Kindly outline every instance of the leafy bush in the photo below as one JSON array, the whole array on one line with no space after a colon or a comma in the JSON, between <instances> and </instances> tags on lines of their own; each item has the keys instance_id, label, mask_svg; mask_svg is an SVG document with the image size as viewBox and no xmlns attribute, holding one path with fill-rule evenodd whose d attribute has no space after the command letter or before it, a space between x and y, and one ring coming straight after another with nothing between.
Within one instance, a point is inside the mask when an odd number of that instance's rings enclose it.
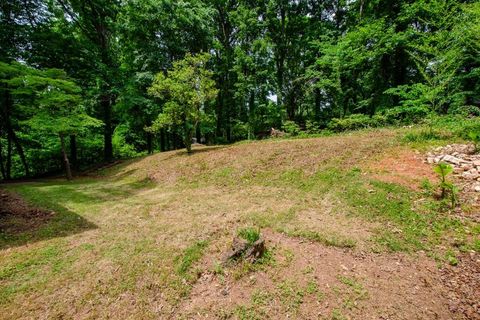
<instances>
[{"instance_id":1,"label":"leafy bush","mask_svg":"<svg viewBox=\"0 0 480 320\"><path fill-rule=\"evenodd\" d=\"M135 147L131 144L127 143L126 137L129 132L129 128L124 125L120 125L115 128L114 133L112 139L112 143L115 157L124 158L128 158L138 156L142 154L136 151Z\"/></svg>"},{"instance_id":2,"label":"leafy bush","mask_svg":"<svg viewBox=\"0 0 480 320\"><path fill-rule=\"evenodd\" d=\"M405 124L403 125L418 123L427 117L430 112L427 107L421 106L399 106L390 109L384 110L382 113L385 118L387 123L396 125Z\"/></svg>"},{"instance_id":3,"label":"leafy bush","mask_svg":"<svg viewBox=\"0 0 480 320\"><path fill-rule=\"evenodd\" d=\"M283 130L288 134L292 136L295 136L299 134L301 130L299 125L297 124L293 121L288 120L283 123Z\"/></svg>"},{"instance_id":4,"label":"leafy bush","mask_svg":"<svg viewBox=\"0 0 480 320\"><path fill-rule=\"evenodd\" d=\"M354 114L347 117L341 118L333 118L329 124L328 123L328 128L334 131L339 132L349 130L355 130L372 127L377 127L385 125L387 122L385 116L381 115L375 115L372 117L362 114Z\"/></svg>"},{"instance_id":5,"label":"leafy bush","mask_svg":"<svg viewBox=\"0 0 480 320\"><path fill-rule=\"evenodd\" d=\"M238 141L248 139L249 137L249 130L248 123L245 123L241 121L235 121L232 127L231 137L234 141Z\"/></svg>"},{"instance_id":6,"label":"leafy bush","mask_svg":"<svg viewBox=\"0 0 480 320\"><path fill-rule=\"evenodd\" d=\"M479 150L480 144L480 131L470 131L468 134L468 135L470 139L474 143L475 151L476 152L480 151Z\"/></svg>"},{"instance_id":7,"label":"leafy bush","mask_svg":"<svg viewBox=\"0 0 480 320\"><path fill-rule=\"evenodd\" d=\"M320 128L320 124L317 122L309 120L307 120L305 125L306 129L306 133L309 134L317 134L321 132Z\"/></svg>"}]
</instances>

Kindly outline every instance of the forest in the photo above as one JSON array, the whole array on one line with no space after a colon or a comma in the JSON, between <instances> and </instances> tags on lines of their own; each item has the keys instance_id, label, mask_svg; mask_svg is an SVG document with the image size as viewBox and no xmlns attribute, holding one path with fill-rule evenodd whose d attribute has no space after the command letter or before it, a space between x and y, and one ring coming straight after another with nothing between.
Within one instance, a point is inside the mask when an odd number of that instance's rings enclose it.
<instances>
[{"instance_id":1,"label":"forest","mask_svg":"<svg viewBox=\"0 0 480 320\"><path fill-rule=\"evenodd\" d=\"M0 167L3 180L41 176L61 172L68 163L74 172L119 159L186 147L190 150L192 141L204 144L226 144L242 140L267 138L274 129L291 136L328 133L369 127L400 126L429 122L443 116L470 118L480 115L480 3L476 1L430 0L324 0L84 0L2 0L0 7Z\"/></svg>"}]
</instances>

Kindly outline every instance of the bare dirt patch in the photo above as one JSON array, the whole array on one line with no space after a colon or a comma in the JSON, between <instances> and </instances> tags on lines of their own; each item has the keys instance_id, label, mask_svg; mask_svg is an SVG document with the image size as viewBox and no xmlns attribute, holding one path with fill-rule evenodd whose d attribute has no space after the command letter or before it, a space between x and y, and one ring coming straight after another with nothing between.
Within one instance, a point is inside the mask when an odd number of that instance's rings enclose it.
<instances>
[{"instance_id":1,"label":"bare dirt patch","mask_svg":"<svg viewBox=\"0 0 480 320\"><path fill-rule=\"evenodd\" d=\"M193 288L188 299L184 300L172 316L199 319L234 318L285 319L289 318L306 319L329 318L333 317L351 319L462 319L448 309L442 285L439 281L439 271L431 260L422 255L413 257L402 254L375 254L323 246L319 244L290 237L264 229L264 236L274 256L274 263L254 272L248 273L239 279L235 279L235 267L225 270L223 275L210 272L204 273ZM210 257L212 264L219 257Z\"/></svg>"},{"instance_id":2,"label":"bare dirt patch","mask_svg":"<svg viewBox=\"0 0 480 320\"><path fill-rule=\"evenodd\" d=\"M462 315L467 319L472 319L476 320L480 319L480 254L472 252L464 254L457 258L459 261L458 266L452 266L446 265L441 271L441 277L443 282L448 289L449 304L448 304L450 311Z\"/></svg>"},{"instance_id":3,"label":"bare dirt patch","mask_svg":"<svg viewBox=\"0 0 480 320\"><path fill-rule=\"evenodd\" d=\"M49 211L43 210L35 207L25 202L22 198L15 194L2 189L0 189L0 232L9 235L21 233L35 230L46 223L50 219L51 219L54 213Z\"/></svg>"},{"instance_id":4,"label":"bare dirt patch","mask_svg":"<svg viewBox=\"0 0 480 320\"><path fill-rule=\"evenodd\" d=\"M417 191L420 189L420 183L426 179L433 182L437 179L432 167L433 166L424 162L423 155L412 150L406 149L398 149L389 150L378 159L375 159L368 164L367 168L371 171L374 178L386 182L399 184Z\"/></svg>"}]
</instances>

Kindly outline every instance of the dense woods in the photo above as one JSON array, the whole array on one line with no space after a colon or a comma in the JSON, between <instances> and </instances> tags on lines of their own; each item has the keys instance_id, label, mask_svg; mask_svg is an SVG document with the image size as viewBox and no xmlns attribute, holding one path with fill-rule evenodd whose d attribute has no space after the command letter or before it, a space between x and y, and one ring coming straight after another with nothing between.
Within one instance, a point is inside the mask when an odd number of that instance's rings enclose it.
<instances>
[{"instance_id":1,"label":"dense woods","mask_svg":"<svg viewBox=\"0 0 480 320\"><path fill-rule=\"evenodd\" d=\"M263 137L274 127L295 135L299 132L318 133L322 130L338 131L374 126L411 124L436 115L456 115L467 117L480 116L480 3L475 1L429 0L350 0L182 0L1 0L0 10L0 166L2 178L31 177L60 171L70 163L74 170L115 159L190 146L191 137L208 144L232 142Z\"/></svg>"}]
</instances>

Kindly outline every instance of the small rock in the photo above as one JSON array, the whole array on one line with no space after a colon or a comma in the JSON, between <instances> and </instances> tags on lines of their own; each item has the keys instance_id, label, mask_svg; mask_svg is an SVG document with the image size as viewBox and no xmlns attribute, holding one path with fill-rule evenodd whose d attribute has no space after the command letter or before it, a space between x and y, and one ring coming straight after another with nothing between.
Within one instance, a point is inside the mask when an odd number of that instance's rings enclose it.
<instances>
[{"instance_id":1,"label":"small rock","mask_svg":"<svg viewBox=\"0 0 480 320\"><path fill-rule=\"evenodd\" d=\"M442 159L442 160L456 165L460 165L463 161L463 160L453 156L449 155L445 155Z\"/></svg>"}]
</instances>

